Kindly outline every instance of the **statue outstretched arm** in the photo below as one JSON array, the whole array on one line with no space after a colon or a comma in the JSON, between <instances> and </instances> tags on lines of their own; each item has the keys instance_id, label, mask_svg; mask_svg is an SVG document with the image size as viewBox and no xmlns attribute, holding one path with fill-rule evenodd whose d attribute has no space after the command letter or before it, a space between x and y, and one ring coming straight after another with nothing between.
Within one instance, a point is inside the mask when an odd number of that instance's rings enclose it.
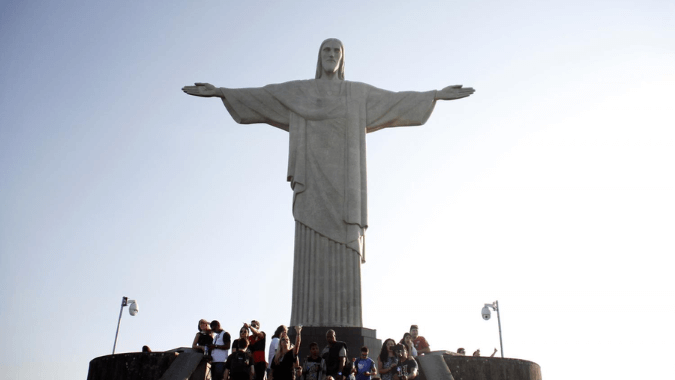
<instances>
[{"instance_id":1,"label":"statue outstretched arm","mask_svg":"<svg viewBox=\"0 0 675 380\"><path fill-rule=\"evenodd\" d=\"M436 91L435 100L453 100L462 98L467 97L474 93L475 91L472 87L465 88L461 85L455 85L446 87L441 90Z\"/></svg>"},{"instance_id":2,"label":"statue outstretched arm","mask_svg":"<svg viewBox=\"0 0 675 380\"><path fill-rule=\"evenodd\" d=\"M261 88L230 89L222 87L216 87L208 83L195 83L195 86L186 86L182 88L182 91L190 95L201 97L217 97L221 99L233 119L238 123L243 124L266 123L287 131L289 130L290 116L290 110L285 106L272 94L266 89L268 86Z\"/></svg>"},{"instance_id":3,"label":"statue outstretched arm","mask_svg":"<svg viewBox=\"0 0 675 380\"><path fill-rule=\"evenodd\" d=\"M190 95L204 97L217 97L224 98L223 92L218 88L208 83L195 83L195 86L185 86L182 88L183 92Z\"/></svg>"}]
</instances>

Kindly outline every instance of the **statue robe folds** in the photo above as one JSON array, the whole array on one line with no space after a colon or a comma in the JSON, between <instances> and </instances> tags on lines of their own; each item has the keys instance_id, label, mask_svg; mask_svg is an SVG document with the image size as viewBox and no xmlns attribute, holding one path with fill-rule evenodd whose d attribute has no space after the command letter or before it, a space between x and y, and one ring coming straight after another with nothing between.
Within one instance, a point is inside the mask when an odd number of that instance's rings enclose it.
<instances>
[{"instance_id":1,"label":"statue robe folds","mask_svg":"<svg viewBox=\"0 0 675 380\"><path fill-rule=\"evenodd\" d=\"M390 92L357 82L341 81L339 92L329 93L323 91L316 79L270 85L260 88L232 89L222 88L224 104L235 121L242 124L266 123L288 131L290 143L288 167L288 180L294 193L293 204L293 215L296 221L292 315L290 325L362 327L360 276L360 263L365 261L365 232L367 225L366 133L389 127L421 125L427 120L435 105L435 92Z\"/></svg>"}]
</instances>

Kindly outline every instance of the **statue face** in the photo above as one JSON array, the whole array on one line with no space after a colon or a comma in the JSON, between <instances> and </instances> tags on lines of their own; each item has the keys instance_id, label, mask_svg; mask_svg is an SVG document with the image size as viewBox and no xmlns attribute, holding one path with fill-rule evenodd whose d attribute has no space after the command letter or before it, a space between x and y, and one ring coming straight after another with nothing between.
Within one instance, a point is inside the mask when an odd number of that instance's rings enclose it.
<instances>
[{"instance_id":1,"label":"statue face","mask_svg":"<svg viewBox=\"0 0 675 380\"><path fill-rule=\"evenodd\" d=\"M324 72L330 73L334 73L338 70L340 63L342 59L342 51L339 42L334 40L330 40L323 45L321 51L321 55L322 65Z\"/></svg>"}]
</instances>

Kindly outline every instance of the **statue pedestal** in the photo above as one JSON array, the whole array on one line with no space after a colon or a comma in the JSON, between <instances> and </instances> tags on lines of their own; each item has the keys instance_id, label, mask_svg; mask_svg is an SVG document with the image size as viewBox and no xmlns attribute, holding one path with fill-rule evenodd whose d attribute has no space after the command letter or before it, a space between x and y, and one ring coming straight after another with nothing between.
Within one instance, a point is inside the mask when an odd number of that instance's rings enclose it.
<instances>
[{"instance_id":1,"label":"statue pedestal","mask_svg":"<svg viewBox=\"0 0 675 380\"><path fill-rule=\"evenodd\" d=\"M381 340L376 338L376 330L360 327L342 327L320 326L303 326L301 335L301 342L299 355L300 363L309 355L309 343L316 342L319 346L320 351L328 344L326 340L326 333L330 328L336 332L336 340L346 342L349 352L349 359L359 357L361 347L366 345L369 349L369 357L376 359L380 352L382 344ZM291 342L295 342L296 333L294 327L289 326L289 337Z\"/></svg>"}]
</instances>

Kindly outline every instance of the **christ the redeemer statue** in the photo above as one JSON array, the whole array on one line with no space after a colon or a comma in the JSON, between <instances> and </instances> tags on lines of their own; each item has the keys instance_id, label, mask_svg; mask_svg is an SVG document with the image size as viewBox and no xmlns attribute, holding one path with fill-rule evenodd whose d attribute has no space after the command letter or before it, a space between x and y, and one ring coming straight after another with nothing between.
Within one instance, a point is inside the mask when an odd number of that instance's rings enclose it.
<instances>
[{"instance_id":1,"label":"christ the redeemer statue","mask_svg":"<svg viewBox=\"0 0 675 380\"><path fill-rule=\"evenodd\" d=\"M328 39L321 44L315 79L294 81L257 88L232 89L216 87L205 82L182 88L186 94L204 97L220 97L233 119L240 124L266 123L289 132L290 143L287 178L293 191L293 215L296 222L295 235L293 289L291 325L362 327L360 263L365 262L365 232L367 228L366 133L390 127L423 125L432 113L436 100L452 100L470 96L475 90L458 85L426 92L390 92L363 83L344 81L344 46L338 39Z\"/></svg>"}]
</instances>

